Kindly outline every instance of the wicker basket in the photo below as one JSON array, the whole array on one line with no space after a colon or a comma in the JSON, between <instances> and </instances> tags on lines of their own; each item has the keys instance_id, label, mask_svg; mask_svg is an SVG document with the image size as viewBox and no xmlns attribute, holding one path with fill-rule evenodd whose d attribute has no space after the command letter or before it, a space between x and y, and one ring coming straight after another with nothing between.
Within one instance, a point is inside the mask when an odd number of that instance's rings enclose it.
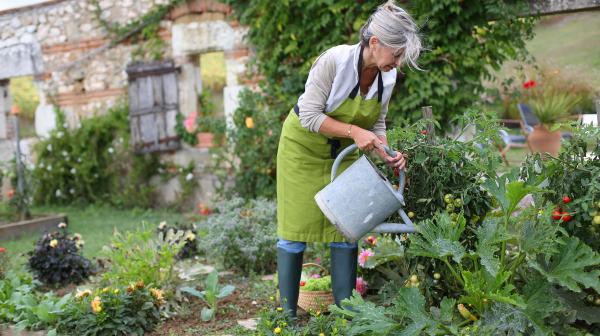
<instances>
[{"instance_id":1,"label":"wicker basket","mask_svg":"<svg viewBox=\"0 0 600 336\"><path fill-rule=\"evenodd\" d=\"M331 291L303 291L301 286L298 301L298 306L305 311L319 311L324 312L328 311L328 306L335 302ZM310 266L314 266L320 268L324 274L327 274L327 270L322 266L317 264L311 263L303 264L303 268Z\"/></svg>"}]
</instances>

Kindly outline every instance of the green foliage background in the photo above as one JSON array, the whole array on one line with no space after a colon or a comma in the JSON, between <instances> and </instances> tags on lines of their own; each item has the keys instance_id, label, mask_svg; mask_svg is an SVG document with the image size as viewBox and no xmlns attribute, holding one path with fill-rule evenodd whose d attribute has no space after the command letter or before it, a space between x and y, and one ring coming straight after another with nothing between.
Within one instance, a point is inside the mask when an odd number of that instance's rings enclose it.
<instances>
[{"instance_id":1,"label":"green foliage background","mask_svg":"<svg viewBox=\"0 0 600 336\"><path fill-rule=\"evenodd\" d=\"M283 120L302 92L311 66L316 57L329 48L344 43L358 43L358 30L381 2L377 1L333 0L315 1L311 0L285 1L254 0L238 1L226 0L241 23L249 27L247 38L249 43L255 47L256 57L250 65L249 75L259 75L261 92L249 92L240 97L240 107L234 114L236 128L227 135L232 144L245 144L230 147L226 156L233 157L240 153L244 154L230 172L235 178L235 192L244 197L275 195L275 161L272 156L277 150L279 130ZM415 71L403 68L390 103L388 115L388 130L403 120L415 121L421 117L420 106L431 105L436 119L444 126L449 124L453 116L461 115L480 100L479 94L485 92L481 79L492 77L491 69L497 69L504 61L524 55L525 40L531 38L535 18L518 18L516 14L524 11L517 1L488 1L425 0L402 3L422 28L424 51L419 62L424 71ZM260 149L248 145L264 138L263 125L256 122L259 115L269 116L272 140L263 143ZM243 126L243 119L252 115L259 128L250 130Z\"/></svg>"},{"instance_id":2,"label":"green foliage background","mask_svg":"<svg viewBox=\"0 0 600 336\"><path fill-rule=\"evenodd\" d=\"M531 38L535 17L518 18L516 14L526 12L527 8L520 1L430 0L401 3L415 19L422 29L423 43L426 49L420 60L421 67L426 71L414 71L404 68L390 105L389 119L419 119L421 106L431 105L437 119L446 124L451 116L460 114L479 100L478 94L484 90L480 79L491 77L491 69L498 69L504 61L524 55L526 40ZM329 0L316 1L308 0L272 2L268 0L228 1L242 24L249 26L248 41L256 47L257 71L264 76L263 91L270 99L270 106L286 114L301 93L311 65L318 55L329 48L339 44L353 44L358 42L358 30L381 1Z\"/></svg>"}]
</instances>

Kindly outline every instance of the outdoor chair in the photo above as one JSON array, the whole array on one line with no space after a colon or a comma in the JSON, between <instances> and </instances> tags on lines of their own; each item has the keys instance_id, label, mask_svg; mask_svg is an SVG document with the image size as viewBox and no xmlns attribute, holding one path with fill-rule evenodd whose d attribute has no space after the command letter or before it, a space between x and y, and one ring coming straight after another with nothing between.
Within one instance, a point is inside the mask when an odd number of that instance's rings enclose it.
<instances>
[{"instance_id":1,"label":"outdoor chair","mask_svg":"<svg viewBox=\"0 0 600 336\"><path fill-rule=\"evenodd\" d=\"M499 130L500 136L503 144L498 144L498 148L503 160L508 167L509 163L506 157L506 153L512 148L522 148L527 147L526 140L526 136L522 135L516 135L510 134L505 130Z\"/></svg>"}]
</instances>

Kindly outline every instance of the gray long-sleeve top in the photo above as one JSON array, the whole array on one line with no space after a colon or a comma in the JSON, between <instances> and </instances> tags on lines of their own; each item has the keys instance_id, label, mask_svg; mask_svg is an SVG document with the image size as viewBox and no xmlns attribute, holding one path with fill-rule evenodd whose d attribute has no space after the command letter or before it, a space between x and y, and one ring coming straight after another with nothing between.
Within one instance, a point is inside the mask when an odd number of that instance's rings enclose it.
<instances>
[{"instance_id":1,"label":"gray long-sleeve top","mask_svg":"<svg viewBox=\"0 0 600 336\"><path fill-rule=\"evenodd\" d=\"M311 68L305 87L305 91L298 100L299 118L302 126L312 132L318 132L327 114L338 108L348 96L358 81L358 58L360 54L360 44L354 45L342 45L331 48L319 56ZM385 120L392 91L396 81L397 70L395 68L387 72L380 72L383 82L383 91L380 116L371 130L377 135L385 135L386 128ZM364 99L377 99L377 77L373 83Z\"/></svg>"}]
</instances>

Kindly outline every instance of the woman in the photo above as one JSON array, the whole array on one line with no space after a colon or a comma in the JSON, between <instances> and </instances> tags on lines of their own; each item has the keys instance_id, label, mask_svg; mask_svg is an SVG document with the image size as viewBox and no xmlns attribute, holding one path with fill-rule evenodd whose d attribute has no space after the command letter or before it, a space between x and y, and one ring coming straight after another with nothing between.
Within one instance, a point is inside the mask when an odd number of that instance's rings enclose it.
<instances>
[{"instance_id":1,"label":"woman","mask_svg":"<svg viewBox=\"0 0 600 336\"><path fill-rule=\"evenodd\" d=\"M325 217L318 207L314 199L315 194L329 183L331 167L336 156L340 151L354 142L363 152L374 150L391 167L404 169L405 157L400 153L391 158L382 149L382 145L387 145L385 119L391 94L396 81L397 67L405 63L414 68L418 68L416 63L421 47L416 25L410 16L392 1L388 1L374 12L360 31L360 43L355 45L342 45L331 48L321 55L312 66L305 86L305 90L284 123L277 156L277 181L278 239L277 245L278 279L280 296L284 309L295 317L298 297L303 253L307 242L329 242L331 250L331 266L332 286L335 302L339 307L341 300L351 296L356 280L357 244L344 242L343 237ZM346 158L341 166L341 171L347 167L357 158L356 154Z\"/></svg>"}]
</instances>

